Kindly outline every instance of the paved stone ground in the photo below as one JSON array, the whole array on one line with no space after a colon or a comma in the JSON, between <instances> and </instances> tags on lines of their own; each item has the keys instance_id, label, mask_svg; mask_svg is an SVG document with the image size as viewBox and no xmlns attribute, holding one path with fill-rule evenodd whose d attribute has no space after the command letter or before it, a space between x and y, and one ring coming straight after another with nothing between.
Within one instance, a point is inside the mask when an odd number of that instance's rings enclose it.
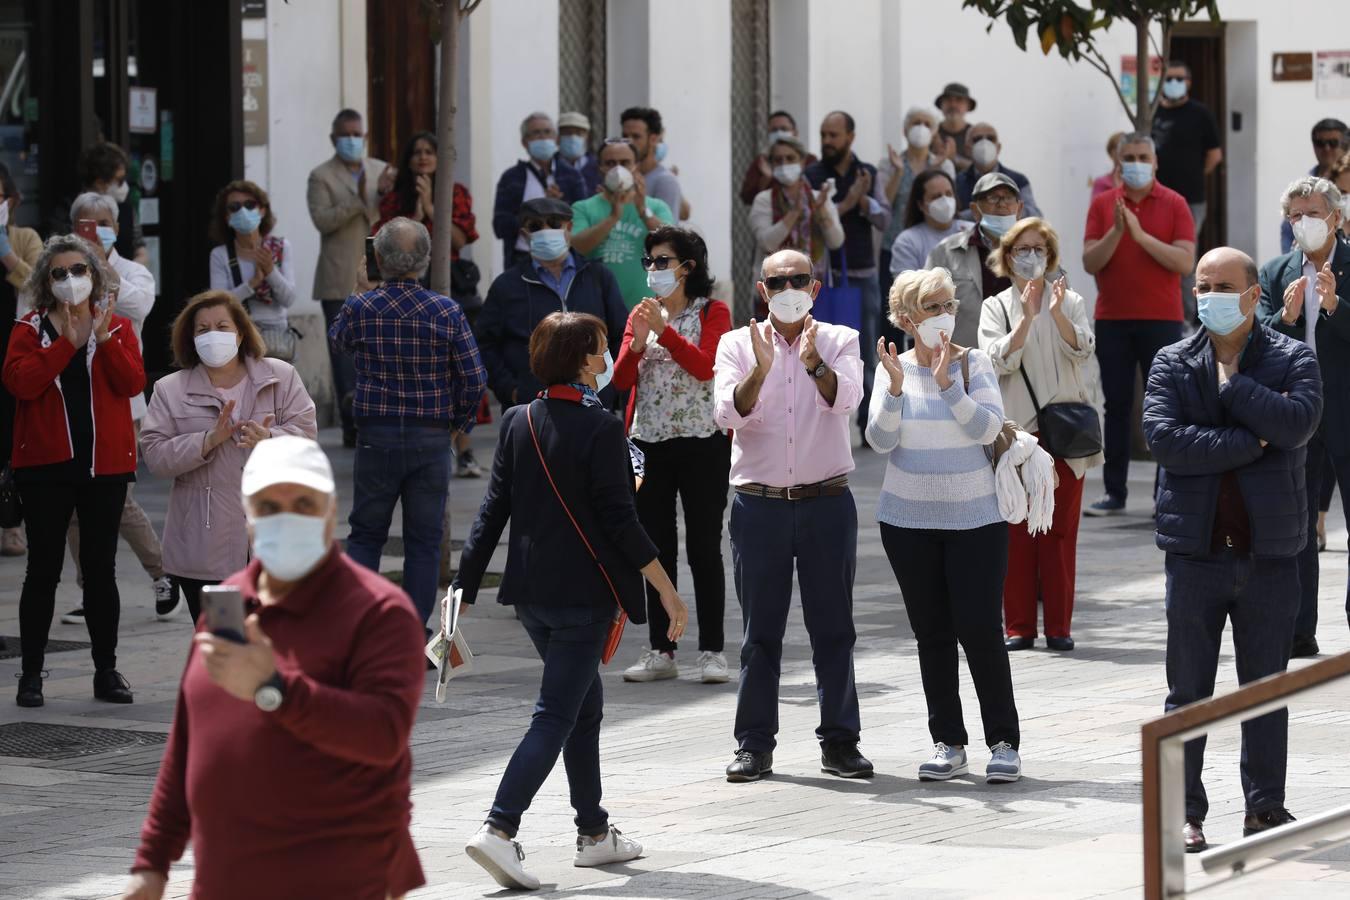
<instances>
[{"instance_id":1,"label":"paved stone ground","mask_svg":"<svg viewBox=\"0 0 1350 900\"><path fill-rule=\"evenodd\" d=\"M1146 503L1151 470L1136 464L1136 498L1124 518L1086 521L1080 541L1079 598L1074 631L1079 650L1062 656L1039 650L1012 658L1027 775L1019 784L994 787L974 778L923 786L914 775L929 746L913 640L872 517L883 468L881 457L860 449L854 482L860 513L857 673L867 754L880 772L873 781L846 782L820 774L813 732L817 719L808 645L798 616L790 628L782 682L782 730L773 779L754 785L728 785L721 774L731 752L735 685L703 686L689 677L652 685L626 685L618 673L640 652L642 631L634 627L606 676L607 708L602 740L607 802L615 823L647 846L647 857L604 872L571 867L573 831L561 765L545 786L519 835L548 896L618 898L1032 897L1139 897L1141 881L1139 723L1160 713L1165 692L1161 554L1153 548ZM510 612L485 601L465 624L481 666L438 706L428 690L415 731L414 834L429 881L418 898L495 897L498 887L462 854L462 844L482 819L507 758L526 726L540 666ZM62 761L0 756L0 898L98 898L117 895L134 848L161 749L154 744ZM91 663L83 650L49 655L48 706L31 712L0 698L0 727L24 721L160 734L168 730L187 633L186 623L154 623L147 581L125 546L118 560L123 601L121 662L137 694L129 708L90 700ZM1294 708L1288 804L1298 816L1350 801L1350 691L1347 684ZM1325 898L1350 896L1350 846L1215 889L1216 896ZM1235 727L1211 738L1207 780L1213 802L1208 831L1216 843L1239 837L1242 808ZM1346 577L1346 530L1337 514L1324 582L1321 643L1327 653L1350 650L1342 606ZM0 633L15 636L23 560L0 559ZM484 483L457 481L453 487L454 535L465 535ZM136 492L157 524L166 506L167 484L145 477ZM191 857L175 868L169 896L188 896ZM345 484L352 456L324 433ZM968 679L962 684L973 738L981 732ZM1222 663L1220 691L1234 686L1230 646ZM62 585L57 611L76 605L72 579ZM53 639L83 640L83 629L57 624ZM12 684L18 661L0 660L0 684ZM727 612L729 636L740 633L734 599ZM490 456L491 431L483 430L480 457ZM977 773L987 759L982 748L971 755Z\"/></svg>"}]
</instances>

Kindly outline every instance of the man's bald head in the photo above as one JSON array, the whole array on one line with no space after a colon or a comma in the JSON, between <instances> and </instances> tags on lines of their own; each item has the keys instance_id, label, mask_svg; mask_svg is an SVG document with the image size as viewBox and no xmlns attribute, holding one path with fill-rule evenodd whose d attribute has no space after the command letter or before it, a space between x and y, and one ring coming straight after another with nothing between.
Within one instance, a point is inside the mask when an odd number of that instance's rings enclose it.
<instances>
[{"instance_id":1,"label":"man's bald head","mask_svg":"<svg viewBox=\"0 0 1350 900\"><path fill-rule=\"evenodd\" d=\"M1212 285L1223 284L1229 287L1219 287L1211 286L1206 290L1225 292L1243 292L1258 282L1259 276L1258 267L1249 255L1235 248L1229 247L1219 247L1211 250L1202 257L1197 265L1196 276L1198 293L1206 292L1199 286L1202 279Z\"/></svg>"},{"instance_id":2,"label":"man's bald head","mask_svg":"<svg viewBox=\"0 0 1350 900\"><path fill-rule=\"evenodd\" d=\"M812 272L813 267L809 257L799 250L791 249L783 249L767 257L762 264L761 271L762 277L777 275L788 275Z\"/></svg>"}]
</instances>

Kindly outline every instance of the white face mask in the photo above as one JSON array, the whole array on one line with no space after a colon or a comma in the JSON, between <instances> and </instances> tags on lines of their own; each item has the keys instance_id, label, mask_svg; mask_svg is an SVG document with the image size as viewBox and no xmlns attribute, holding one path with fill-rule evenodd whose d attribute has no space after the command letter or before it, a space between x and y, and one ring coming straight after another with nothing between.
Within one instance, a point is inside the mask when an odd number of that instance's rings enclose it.
<instances>
[{"instance_id":1,"label":"white face mask","mask_svg":"<svg viewBox=\"0 0 1350 900\"><path fill-rule=\"evenodd\" d=\"M995 143L987 138L982 138L973 145L972 152L972 158L974 162L982 167L990 166L997 159L998 149Z\"/></svg>"},{"instance_id":2,"label":"white face mask","mask_svg":"<svg viewBox=\"0 0 1350 900\"><path fill-rule=\"evenodd\" d=\"M918 336L929 349L936 350L940 348L941 344L940 332L945 332L950 337L955 325L955 315L951 313L942 313L924 320L917 325Z\"/></svg>"},{"instance_id":3,"label":"white face mask","mask_svg":"<svg viewBox=\"0 0 1350 900\"><path fill-rule=\"evenodd\" d=\"M794 184L800 179L802 171L802 165L797 163L779 165L773 168L773 176L781 185L788 186Z\"/></svg>"},{"instance_id":4,"label":"white face mask","mask_svg":"<svg viewBox=\"0 0 1350 900\"><path fill-rule=\"evenodd\" d=\"M1305 253L1312 253L1318 251L1326 244L1330 231L1326 218L1315 218L1305 214L1300 220L1292 225L1292 232L1297 243Z\"/></svg>"},{"instance_id":5,"label":"white face mask","mask_svg":"<svg viewBox=\"0 0 1350 900\"><path fill-rule=\"evenodd\" d=\"M249 520L253 529L252 552L257 557L268 574L284 581L295 581L307 574L323 559L329 549L326 537L327 517L302 515L293 513L280 513Z\"/></svg>"},{"instance_id":6,"label":"white face mask","mask_svg":"<svg viewBox=\"0 0 1350 900\"><path fill-rule=\"evenodd\" d=\"M63 281L55 282L52 286L52 291L55 297L63 303L69 305L79 305L85 302L91 294L92 288L92 282L91 277L87 276L69 276Z\"/></svg>"},{"instance_id":7,"label":"white face mask","mask_svg":"<svg viewBox=\"0 0 1350 900\"><path fill-rule=\"evenodd\" d=\"M129 193L129 184L125 180L110 188L104 193L120 204L125 202Z\"/></svg>"},{"instance_id":8,"label":"white face mask","mask_svg":"<svg viewBox=\"0 0 1350 900\"><path fill-rule=\"evenodd\" d=\"M944 196L935 199L928 204L927 211L934 220L943 225L949 225L954 218L956 209L956 201L954 197Z\"/></svg>"},{"instance_id":9,"label":"white face mask","mask_svg":"<svg viewBox=\"0 0 1350 900\"><path fill-rule=\"evenodd\" d=\"M209 331L194 336L194 344L199 358L208 368L217 368L226 365L238 356L240 343L238 335L233 332L221 331Z\"/></svg>"},{"instance_id":10,"label":"white face mask","mask_svg":"<svg viewBox=\"0 0 1350 900\"><path fill-rule=\"evenodd\" d=\"M808 314L813 304L813 299L807 291L789 288L769 298L768 303L768 308L773 317L783 324L793 324L801 320Z\"/></svg>"},{"instance_id":11,"label":"white face mask","mask_svg":"<svg viewBox=\"0 0 1350 900\"><path fill-rule=\"evenodd\" d=\"M664 299L674 292L679 282L677 269L668 268L664 270L655 270L648 272L646 278L648 287L659 299Z\"/></svg>"},{"instance_id":12,"label":"white face mask","mask_svg":"<svg viewBox=\"0 0 1350 900\"><path fill-rule=\"evenodd\" d=\"M932 131L927 125L920 123L916 123L910 127L906 133L907 140L911 147L928 147L931 143L933 135Z\"/></svg>"}]
</instances>

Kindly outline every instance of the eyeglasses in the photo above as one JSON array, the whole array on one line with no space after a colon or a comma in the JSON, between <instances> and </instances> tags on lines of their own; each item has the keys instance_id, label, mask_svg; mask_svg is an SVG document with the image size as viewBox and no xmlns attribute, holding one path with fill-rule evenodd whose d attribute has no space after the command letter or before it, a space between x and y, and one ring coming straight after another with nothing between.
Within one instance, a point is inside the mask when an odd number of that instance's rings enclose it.
<instances>
[{"instance_id":1,"label":"eyeglasses","mask_svg":"<svg viewBox=\"0 0 1350 900\"><path fill-rule=\"evenodd\" d=\"M68 267L53 267L50 271L50 279L54 282L63 282L69 277L81 277L87 275L90 270L89 266L84 263L78 263Z\"/></svg>"},{"instance_id":2,"label":"eyeglasses","mask_svg":"<svg viewBox=\"0 0 1350 900\"><path fill-rule=\"evenodd\" d=\"M1343 145L1341 139L1313 139L1312 143L1315 148L1330 150L1337 149Z\"/></svg>"},{"instance_id":3,"label":"eyeglasses","mask_svg":"<svg viewBox=\"0 0 1350 900\"><path fill-rule=\"evenodd\" d=\"M538 231L546 229L563 229L570 219L555 215L556 216L550 216L542 220L533 220L521 226L525 232L532 234Z\"/></svg>"},{"instance_id":4,"label":"eyeglasses","mask_svg":"<svg viewBox=\"0 0 1350 900\"><path fill-rule=\"evenodd\" d=\"M953 299L941 303L940 305L921 305L921 311L929 316L943 313L956 313L958 306L957 300Z\"/></svg>"},{"instance_id":5,"label":"eyeglasses","mask_svg":"<svg viewBox=\"0 0 1350 900\"><path fill-rule=\"evenodd\" d=\"M793 289L803 290L810 285L814 277L811 273L796 273L798 274L768 276L763 278L763 282L768 289L773 292L782 291L789 283Z\"/></svg>"},{"instance_id":6,"label":"eyeglasses","mask_svg":"<svg viewBox=\"0 0 1350 900\"><path fill-rule=\"evenodd\" d=\"M1033 255L1041 259L1047 259L1049 250L1045 247L1022 246L1013 248L1011 252L1014 258L1023 259L1030 259Z\"/></svg>"},{"instance_id":7,"label":"eyeglasses","mask_svg":"<svg viewBox=\"0 0 1350 900\"><path fill-rule=\"evenodd\" d=\"M679 265L681 261L676 257L666 255L662 255L655 257L644 255L641 259L641 263L644 269L648 271L663 271L670 267L672 263Z\"/></svg>"},{"instance_id":8,"label":"eyeglasses","mask_svg":"<svg viewBox=\"0 0 1350 900\"><path fill-rule=\"evenodd\" d=\"M255 200L252 199L241 202L237 201L227 204L227 211L232 214L239 211L242 208L250 210L256 210L260 204Z\"/></svg>"},{"instance_id":9,"label":"eyeglasses","mask_svg":"<svg viewBox=\"0 0 1350 900\"><path fill-rule=\"evenodd\" d=\"M1019 198L1004 192L986 194L977 199L976 203L982 207L986 207L998 209L1012 209L1016 207Z\"/></svg>"}]
</instances>

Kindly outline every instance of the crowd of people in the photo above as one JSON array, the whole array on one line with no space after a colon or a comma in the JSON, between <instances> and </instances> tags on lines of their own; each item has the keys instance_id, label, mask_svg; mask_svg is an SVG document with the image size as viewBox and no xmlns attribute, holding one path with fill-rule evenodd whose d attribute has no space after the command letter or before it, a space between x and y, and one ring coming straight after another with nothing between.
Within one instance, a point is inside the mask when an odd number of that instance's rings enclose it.
<instances>
[{"instance_id":1,"label":"crowd of people","mask_svg":"<svg viewBox=\"0 0 1350 900\"><path fill-rule=\"evenodd\" d=\"M1167 709L1212 695L1224 622L1232 617L1240 682L1284 670L1291 656L1317 655L1318 557L1333 487L1350 475L1350 321L1339 307L1350 295L1350 128L1329 118L1312 129L1318 166L1288 186L1280 206L1288 249L1262 267L1233 247L1196 254L1206 210L1204 179L1223 159L1212 114L1190 97L1190 70L1169 63L1154 131L1111 136L1111 171L1096 180L1081 241L1036 200L1028 176L1007 166L996 125L971 119L977 99L959 82L904 115L904 143L877 166L858 158L854 117L839 109L822 118L815 154L789 112L776 110L738 192L757 245L755 316L737 328L712 276L718 250L681 223L691 214L655 108L624 109L619 136L599 138L581 112L529 113L519 125L524 158L500 175L491 218L505 264L480 297L478 269L460 252L479 238L470 192L454 184L450 259L432 258L437 142L429 131L408 137L394 166L368 156L362 115L343 109L330 127L334 155L311 172L306 200L320 239L313 294L323 304L345 445L355 449L351 512L340 544L333 470L317 442L317 410L294 366L295 259L263 187L243 179L221 187L210 215L209 284L177 312L170 340L176 370L147 389L140 337L156 293L125 209L125 153L103 144L88 151L68 224L44 242L30 228L0 228L7 314L0 419L25 524L0 536L0 553L28 556L20 607L20 707L43 706L43 660L66 547L76 560L83 604L63 617L89 629L96 699L129 704L133 690L117 668L117 537L126 537L152 583L157 617L202 616L204 591L239 586L250 617L241 643L199 625L128 897L156 897L191 833L201 884L225 885L240 864L298 886L293 823L269 823L240 845L230 839L253 797L325 795L303 830L314 841L365 802L379 805L365 832L338 829L345 865L324 867L344 892L362 859L371 897L397 897L423 880L408 834L408 739L422 682L421 644L437 614L472 608L499 540L510 525L499 602L511 605L545 664L536 711L467 853L505 887L537 888L516 838L524 813L561 755L577 812L577 866L606 865L642 854L600 805L601 661L612 657L625 620L645 627L645 647L622 677L637 684L675 678L690 613L676 586L682 506L702 683L738 682L728 782L753 782L773 773L782 653L795 576L817 681L822 772L869 778L853 662L858 513L850 484L858 441L886 458L875 519L915 639L933 752L916 767L922 782L968 775L972 764L957 675L961 647L978 697L989 784L1021 778L1021 727L1009 654L1036 646L1071 653L1079 520L1126 510L1137 377L1145 382L1142 429L1159 467L1152 498L1167 574ZM1283 824L1287 715L1273 712L1243 726L1247 834ZM226 732L247 757L322 760L227 796L207 776ZM449 595L441 589L450 479L488 477ZM1205 847L1202 738L1186 747L1186 850ZM162 537L130 495L139 458L172 485ZM736 675L725 656L724 522L743 627ZM501 409L497 448L485 473L469 441L492 395ZM401 588L376 576L397 505L403 513ZM1097 289L1094 310L1070 283L1061 263L1074 242ZM1103 468L1104 495L1084 507L1088 471ZM434 266L449 267L449 296L430 288ZM389 849L376 865L364 848L374 835ZM8 209L19 199L7 172L0 171Z\"/></svg>"}]
</instances>

